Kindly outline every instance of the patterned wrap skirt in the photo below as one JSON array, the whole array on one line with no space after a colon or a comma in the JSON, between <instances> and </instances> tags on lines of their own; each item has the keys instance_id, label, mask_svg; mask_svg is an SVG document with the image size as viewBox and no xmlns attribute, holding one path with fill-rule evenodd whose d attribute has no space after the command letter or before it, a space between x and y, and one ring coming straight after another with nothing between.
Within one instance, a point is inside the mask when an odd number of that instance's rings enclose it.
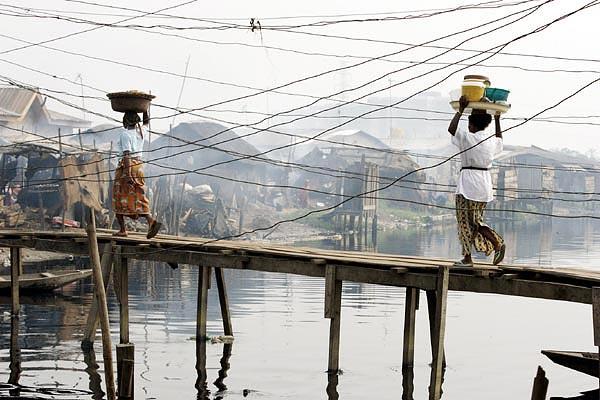
<instances>
[{"instance_id":1,"label":"patterned wrap skirt","mask_svg":"<svg viewBox=\"0 0 600 400\"><path fill-rule=\"evenodd\" d=\"M471 247L474 246L477 251L484 253L488 256L495 250L493 243L479 232L479 226L487 227L498 243L503 243L502 237L490 227L483 222L484 213L487 203L474 201L467 199L462 194L456 194L456 215L458 227L458 233L459 239L462 245L462 255L471 255Z\"/></svg>"},{"instance_id":2,"label":"patterned wrap skirt","mask_svg":"<svg viewBox=\"0 0 600 400\"><path fill-rule=\"evenodd\" d=\"M141 215L150 214L149 202L145 194L145 183L142 160L139 158L135 157L130 159L131 171L134 183L130 183L123 167L123 161L121 160L115 172L115 176L113 184L113 192L112 205L115 213L127 216L136 219Z\"/></svg>"}]
</instances>

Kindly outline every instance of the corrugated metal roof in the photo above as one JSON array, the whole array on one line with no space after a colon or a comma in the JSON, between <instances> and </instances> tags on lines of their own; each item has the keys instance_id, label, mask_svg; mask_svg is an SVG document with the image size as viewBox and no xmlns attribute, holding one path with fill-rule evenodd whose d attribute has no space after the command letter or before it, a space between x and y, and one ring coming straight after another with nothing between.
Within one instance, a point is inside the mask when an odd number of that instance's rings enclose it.
<instances>
[{"instance_id":1,"label":"corrugated metal roof","mask_svg":"<svg viewBox=\"0 0 600 400\"><path fill-rule=\"evenodd\" d=\"M0 108L0 116L7 116L14 117L18 117L20 114L15 113L9 110L5 109L1 107Z\"/></svg>"},{"instance_id":2,"label":"corrugated metal roof","mask_svg":"<svg viewBox=\"0 0 600 400\"><path fill-rule=\"evenodd\" d=\"M52 123L59 125L63 125L79 127L91 127L91 121L86 120L51 110L47 109L46 110L50 118Z\"/></svg>"},{"instance_id":3,"label":"corrugated metal roof","mask_svg":"<svg viewBox=\"0 0 600 400\"><path fill-rule=\"evenodd\" d=\"M38 93L30 90L18 88L10 86L0 86L0 109L4 112L0 112L0 116L23 117L28 110L34 98L39 95Z\"/></svg>"}]
</instances>

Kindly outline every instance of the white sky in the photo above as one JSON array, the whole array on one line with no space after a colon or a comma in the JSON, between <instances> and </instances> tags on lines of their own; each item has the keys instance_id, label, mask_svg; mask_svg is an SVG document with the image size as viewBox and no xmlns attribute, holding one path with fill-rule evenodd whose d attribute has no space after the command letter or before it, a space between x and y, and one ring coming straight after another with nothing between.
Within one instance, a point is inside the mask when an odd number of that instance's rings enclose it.
<instances>
[{"instance_id":1,"label":"white sky","mask_svg":"<svg viewBox=\"0 0 600 400\"><path fill-rule=\"evenodd\" d=\"M574 0L486 2L506 7L458 11L432 17L372 22L351 22L312 27L286 28L292 25L374 17L383 18L417 15L474 3L469 1L434 1L406 2L375 0L366 2L305 0L301 2L266 1L199 1L163 12L196 20L151 16L134 18L122 24L159 25L192 29L143 28L137 29L103 27L44 44L57 50L36 46L14 50L26 44L18 40L36 43L91 29L96 26L51 18L33 17L45 14L113 24L119 21L180 4L185 1L132 1L100 0L96 3L59 0L0 0L0 77L41 88L43 93L109 117L120 118L119 114L112 112L105 96L107 92L134 89L150 91L157 96L152 109L153 129L166 130L170 123L198 119L200 116L182 115L173 120L171 111L160 106L200 109L198 115L217 118L236 124L252 123L262 119L259 115L237 113L243 111L273 114L309 103L314 99L297 95L328 96L343 88L350 89L397 70L404 69L357 90L335 98L353 99L372 91L381 90L380 96L389 96L389 83L398 85L391 89L391 96L401 98L431 86L433 90L445 93L459 87L465 73L477 73L489 76L493 86L510 89L511 109L503 126L507 128L559 102L600 76L600 49L596 38L600 36L600 6L593 6L542 30L511 43L501 51L518 55L496 55L484 61L477 53L454 50L441 55L449 46L481 51L518 38L590 2ZM540 115L565 123L531 121L506 133L505 142L509 144L536 145L546 148L566 147L583 152L594 150L600 155L598 94L600 83L596 83L562 104ZM268 93L235 101L230 99L254 94L256 89L268 89L317 74L402 50L399 54L282 88L287 94ZM536 12L520 21L503 28L492 20L541 4ZM50 99L48 105L55 110L92 120L94 124L105 123L107 119L77 110ZM257 18L265 29L253 32L248 28L226 29L204 29L236 24L248 27L250 18ZM406 45L427 42L437 47L407 49ZM309 35L305 32L324 35L369 39L362 41ZM445 38L440 38L484 23L482 28ZM406 68L409 64L432 58L431 62ZM129 7L137 12L98 6ZM466 68L452 64L458 63L481 64ZM274 25L285 26L287 31L268 29ZM273 47L315 54L311 55L279 50ZM182 92L183 76L189 58L187 76ZM13 13L25 13L26 17L16 17ZM522 13L503 21L516 20Z\"/></svg>"}]
</instances>

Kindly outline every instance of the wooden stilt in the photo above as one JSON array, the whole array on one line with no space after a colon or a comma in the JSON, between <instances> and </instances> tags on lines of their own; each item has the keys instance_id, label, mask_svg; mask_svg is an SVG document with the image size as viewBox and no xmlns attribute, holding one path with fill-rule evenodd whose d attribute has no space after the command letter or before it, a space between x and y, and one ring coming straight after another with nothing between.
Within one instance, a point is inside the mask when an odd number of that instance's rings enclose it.
<instances>
[{"instance_id":1,"label":"wooden stilt","mask_svg":"<svg viewBox=\"0 0 600 400\"><path fill-rule=\"evenodd\" d=\"M341 303L342 281L336 278L336 274L335 267L331 265L326 265L325 304L325 317L330 319L329 351L328 366L328 374L336 374L339 370L339 358L341 315Z\"/></svg>"},{"instance_id":2,"label":"wooden stilt","mask_svg":"<svg viewBox=\"0 0 600 400\"><path fill-rule=\"evenodd\" d=\"M95 219L94 210L91 208L90 217L91 222L86 228L91 262L93 271L94 285L94 289L97 295L100 321L102 331L103 351L105 375L106 387L106 392L108 400L116 400L111 340L110 335L110 329L106 296L101 268L95 225Z\"/></svg>"},{"instance_id":3,"label":"wooden stilt","mask_svg":"<svg viewBox=\"0 0 600 400\"><path fill-rule=\"evenodd\" d=\"M427 290L426 292L428 311L429 322L430 334L431 345L432 351L432 360L435 356L434 354L435 342L435 319L436 311L437 295L436 291L431 290ZM446 363L444 349L443 352L442 364L442 368L446 368Z\"/></svg>"},{"instance_id":4,"label":"wooden stilt","mask_svg":"<svg viewBox=\"0 0 600 400\"><path fill-rule=\"evenodd\" d=\"M116 255L114 259L115 274L114 272L115 290L120 308L120 343L125 344L129 343L129 318L128 295L128 262L127 258L121 256L121 247L116 247Z\"/></svg>"},{"instance_id":5,"label":"wooden stilt","mask_svg":"<svg viewBox=\"0 0 600 400\"><path fill-rule=\"evenodd\" d=\"M224 277L224 274L222 268L214 268L215 275L219 297L221 311L223 323L224 333L226 335L233 335L233 333L229 304Z\"/></svg>"},{"instance_id":6,"label":"wooden stilt","mask_svg":"<svg viewBox=\"0 0 600 400\"><path fill-rule=\"evenodd\" d=\"M93 345L98 324L99 318L98 320L99 313L97 294L94 291L94 298L91 305L87 320L81 345L84 350L89 350ZM113 264L113 244L104 244L101 264L103 283L104 290L106 291L112 271Z\"/></svg>"},{"instance_id":7,"label":"wooden stilt","mask_svg":"<svg viewBox=\"0 0 600 400\"><path fill-rule=\"evenodd\" d=\"M541 366L538 366L537 373L534 381L532 393L531 400L545 400L547 394L548 384L549 382L545 375L545 371L543 370Z\"/></svg>"},{"instance_id":8,"label":"wooden stilt","mask_svg":"<svg viewBox=\"0 0 600 400\"><path fill-rule=\"evenodd\" d=\"M124 344L122 343L117 345L116 349L117 351L117 375L119 400L124 399L134 399L134 357L135 349L133 344L128 343Z\"/></svg>"},{"instance_id":9,"label":"wooden stilt","mask_svg":"<svg viewBox=\"0 0 600 400\"><path fill-rule=\"evenodd\" d=\"M197 314L196 341L199 342L204 342L206 339L207 307L208 299L208 290L210 281L211 271L210 267L204 267L200 267L198 282Z\"/></svg>"},{"instance_id":10,"label":"wooden stilt","mask_svg":"<svg viewBox=\"0 0 600 400\"><path fill-rule=\"evenodd\" d=\"M433 350L433 358L431 370L431 375L429 391L429 400L439 400L441 397L442 390L444 351L444 344L446 317L447 296L449 279L449 266L440 266L438 272L436 292L436 298Z\"/></svg>"},{"instance_id":11,"label":"wooden stilt","mask_svg":"<svg viewBox=\"0 0 600 400\"><path fill-rule=\"evenodd\" d=\"M196 340L196 363L197 377L195 385L198 392L198 398L207 398L207 387L206 356L206 343L207 337L206 333L207 313L208 292L211 274L211 268L202 266L199 271L198 282L197 315Z\"/></svg>"},{"instance_id":12,"label":"wooden stilt","mask_svg":"<svg viewBox=\"0 0 600 400\"><path fill-rule=\"evenodd\" d=\"M13 317L19 315L20 304L19 291L19 276L22 272L22 248L12 247L10 249L11 273L11 313Z\"/></svg>"},{"instance_id":13,"label":"wooden stilt","mask_svg":"<svg viewBox=\"0 0 600 400\"><path fill-rule=\"evenodd\" d=\"M599 357L600 355L600 287L592 287L592 309L594 340L594 345L599 347ZM600 362L599 364L599 370L598 377L600 381Z\"/></svg>"},{"instance_id":14,"label":"wooden stilt","mask_svg":"<svg viewBox=\"0 0 600 400\"><path fill-rule=\"evenodd\" d=\"M403 349L402 368L410 367L414 367L414 349L415 333L416 311L418 309L419 297L419 289L412 287L406 287L405 314L404 328Z\"/></svg>"}]
</instances>

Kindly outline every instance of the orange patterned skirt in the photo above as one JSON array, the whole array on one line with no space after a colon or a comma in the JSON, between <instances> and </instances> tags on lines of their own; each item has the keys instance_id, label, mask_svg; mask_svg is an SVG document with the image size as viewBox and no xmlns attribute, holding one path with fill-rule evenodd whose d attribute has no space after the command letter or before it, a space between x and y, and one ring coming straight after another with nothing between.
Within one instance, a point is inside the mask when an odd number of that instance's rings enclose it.
<instances>
[{"instance_id":1,"label":"orange patterned skirt","mask_svg":"<svg viewBox=\"0 0 600 400\"><path fill-rule=\"evenodd\" d=\"M132 176L134 181L132 184L126 175L121 160L115 172L115 176L113 184L113 192L112 205L115 213L127 216L136 220L141 215L150 214L149 202L145 194L145 182L142 163L141 159L137 158L131 158L130 161Z\"/></svg>"}]
</instances>

